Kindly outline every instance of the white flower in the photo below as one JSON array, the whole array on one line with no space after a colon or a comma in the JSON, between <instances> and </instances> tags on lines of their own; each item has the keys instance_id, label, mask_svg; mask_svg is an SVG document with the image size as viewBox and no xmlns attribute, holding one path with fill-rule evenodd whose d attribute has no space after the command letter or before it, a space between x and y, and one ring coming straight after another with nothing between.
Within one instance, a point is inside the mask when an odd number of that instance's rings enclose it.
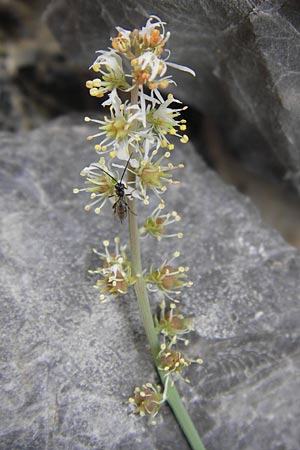
<instances>
[{"instance_id":1,"label":"white flower","mask_svg":"<svg viewBox=\"0 0 300 450\"><path fill-rule=\"evenodd\" d=\"M93 163L81 171L81 176L86 177L85 183L87 187L80 189L76 188L72 191L76 194L80 192L86 192L90 194L91 202L85 206L85 210L88 211L94 208L96 214L99 214L106 203L113 198L116 199L116 195L115 186L118 181L120 181L120 174L112 170L110 166L105 164L103 156L97 163ZM133 188L125 185L126 194L133 195L135 194ZM122 175L124 171L124 167L122 167Z\"/></svg>"},{"instance_id":2,"label":"white flower","mask_svg":"<svg viewBox=\"0 0 300 450\"><path fill-rule=\"evenodd\" d=\"M145 236L151 235L159 240L163 238L169 238L174 237L183 238L183 233L178 233L166 234L166 227L172 223L177 222L181 220L181 218L175 210L170 213L162 214L162 209L163 211L165 205L164 202L160 202L154 210L149 217L147 217L143 225L140 229L140 234Z\"/></svg>"},{"instance_id":3,"label":"white flower","mask_svg":"<svg viewBox=\"0 0 300 450\"><path fill-rule=\"evenodd\" d=\"M129 146L134 150L137 146L144 132L138 124L144 121L141 111L138 105L132 105L126 101L123 105L115 89L113 90L110 95L105 105L110 105L110 118L105 116L103 120L92 119L89 117L84 118L86 122L93 122L98 124L99 132L93 135L88 136L87 139L101 138L98 144L95 145L95 150L103 152L113 151L120 160L128 160L130 154L129 151Z\"/></svg>"},{"instance_id":4,"label":"white flower","mask_svg":"<svg viewBox=\"0 0 300 450\"><path fill-rule=\"evenodd\" d=\"M100 275L100 277L97 281L95 287L100 290L100 301L105 302L111 297L121 295L126 293L129 287L135 283L136 279L132 274L131 263L127 258L126 249L126 245L120 245L120 238L116 237L114 240L115 244L115 249L111 254L108 248L110 244L107 240L103 241L103 245L105 249L104 253L93 249L94 253L98 255L103 262L103 265L95 270L88 271L93 274Z\"/></svg>"},{"instance_id":5,"label":"white flower","mask_svg":"<svg viewBox=\"0 0 300 450\"><path fill-rule=\"evenodd\" d=\"M146 112L146 116L148 128L150 128L153 135L155 135L156 139L160 146L167 147L171 150L174 148L167 137L167 135L176 136L180 138L182 142L187 142L188 140L186 135L181 135L178 131L186 131L186 119L177 120L183 110L187 109L187 107L177 108L169 108L172 103L182 104L179 100L175 99L170 93L165 101L158 90L154 90L151 94L152 105L148 105ZM158 100L154 99L153 92L157 96Z\"/></svg>"},{"instance_id":6,"label":"white flower","mask_svg":"<svg viewBox=\"0 0 300 450\"><path fill-rule=\"evenodd\" d=\"M100 72L102 79L98 78L94 80L87 81L86 85L90 90L90 95L97 97L101 97L107 92L117 89L126 90L130 87L125 78L125 74L123 68L122 58L113 49L108 51L98 51L100 54L96 59L90 68L92 68L96 72ZM102 69L104 65L105 70Z\"/></svg>"},{"instance_id":7,"label":"white flower","mask_svg":"<svg viewBox=\"0 0 300 450\"><path fill-rule=\"evenodd\" d=\"M163 46L168 40L170 36L170 32L165 33L165 27L164 29L165 22L162 22L160 18L152 14L146 23L146 25L139 31L139 35L143 40L146 43L151 47Z\"/></svg>"},{"instance_id":8,"label":"white flower","mask_svg":"<svg viewBox=\"0 0 300 450\"><path fill-rule=\"evenodd\" d=\"M140 159L138 167L129 170L133 171L137 177L136 183L137 183L136 189L140 193L140 197L144 199L144 204L149 204L147 193L149 189L157 196L160 202L162 202L161 196L167 189L167 185L174 184L179 184L179 182L172 179L172 174L169 172L175 169L184 167L182 163L175 166L171 163L163 164L163 160L170 157L170 153L166 152L160 157L154 161L155 156L156 156L158 152L155 148L147 159Z\"/></svg>"}]
</instances>

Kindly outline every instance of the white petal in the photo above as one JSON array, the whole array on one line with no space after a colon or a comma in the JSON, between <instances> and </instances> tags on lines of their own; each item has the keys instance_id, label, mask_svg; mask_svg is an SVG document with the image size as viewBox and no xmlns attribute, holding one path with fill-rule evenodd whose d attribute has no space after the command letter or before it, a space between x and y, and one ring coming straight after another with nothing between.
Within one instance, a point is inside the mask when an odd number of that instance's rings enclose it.
<instances>
[{"instance_id":1,"label":"white petal","mask_svg":"<svg viewBox=\"0 0 300 450\"><path fill-rule=\"evenodd\" d=\"M173 63L167 62L166 63L167 65L176 69L189 73L195 77L196 75L196 74L192 69L188 68L188 67Z\"/></svg>"},{"instance_id":2,"label":"white petal","mask_svg":"<svg viewBox=\"0 0 300 450\"><path fill-rule=\"evenodd\" d=\"M137 160L135 159L131 159L130 161L130 165L134 168L138 168L139 166L139 164Z\"/></svg>"}]
</instances>

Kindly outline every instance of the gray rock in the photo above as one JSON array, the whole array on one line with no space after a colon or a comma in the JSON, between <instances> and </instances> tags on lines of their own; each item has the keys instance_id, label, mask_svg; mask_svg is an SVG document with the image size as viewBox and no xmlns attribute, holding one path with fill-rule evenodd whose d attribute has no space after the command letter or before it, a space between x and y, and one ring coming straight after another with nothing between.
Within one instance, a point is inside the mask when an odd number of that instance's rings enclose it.
<instances>
[{"instance_id":1,"label":"gray rock","mask_svg":"<svg viewBox=\"0 0 300 450\"><path fill-rule=\"evenodd\" d=\"M196 79L187 79L186 74L176 73L175 77L178 82L177 94L189 104L217 119L230 147L251 170L265 174L271 177L288 175L299 189L300 151L300 108L299 103L300 77L299 45L300 9L298 0L234 0L204 0L184 2L171 0L164 1L130 0L125 2L121 1L98 0L88 4L83 0L74 0L71 8L67 0L52 0L46 3L44 16L70 57L86 67L93 61L95 50L108 48L110 36L115 36L115 25L131 28L142 26L149 14L156 14L166 21L172 34L170 45L173 61L193 67L198 75Z\"/></svg>"},{"instance_id":2,"label":"gray rock","mask_svg":"<svg viewBox=\"0 0 300 450\"><path fill-rule=\"evenodd\" d=\"M0 175L1 229L1 366L0 449L61 450L188 449L168 407L164 407L155 428L145 420L130 416L126 400L136 386L156 378L138 314L134 292L105 304L100 303L87 269L95 267L96 261L91 251L92 247L101 248L102 239L112 239L117 233L125 241L127 237L126 225L114 221L109 206L101 217L82 211L85 198L73 195L72 188L82 182L78 172L93 159L91 145L84 140L91 128L72 116L52 123L28 134L2 134ZM178 382L178 387L208 450L298 450L300 440L299 315L299 252L284 243L277 233L263 225L256 211L248 200L221 182L205 165L190 145L175 149L176 158L184 162L187 168L179 173L183 184L168 189L166 201L183 216L179 228L185 232L184 240L167 240L157 243L149 238L143 241L144 267L154 259L158 263L175 248L181 251L181 263L190 265L190 277L195 283L182 297L183 312L194 317L195 330L186 353L191 357L203 356L203 366L194 365L186 372L192 383ZM151 298L154 310L158 299Z\"/></svg>"}]
</instances>

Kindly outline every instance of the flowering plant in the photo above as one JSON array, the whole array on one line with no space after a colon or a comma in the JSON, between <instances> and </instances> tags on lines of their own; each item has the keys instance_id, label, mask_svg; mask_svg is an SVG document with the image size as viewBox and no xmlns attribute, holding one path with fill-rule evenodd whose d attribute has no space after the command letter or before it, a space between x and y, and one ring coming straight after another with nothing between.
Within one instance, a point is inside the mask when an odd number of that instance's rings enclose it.
<instances>
[{"instance_id":1,"label":"flowering plant","mask_svg":"<svg viewBox=\"0 0 300 450\"><path fill-rule=\"evenodd\" d=\"M100 300L104 301L127 293L129 287L134 286L142 319L162 386L146 383L134 389L134 397L129 399L135 413L155 417L164 401L169 403L192 448L199 450L204 448L195 428L182 403L174 384L175 377L182 374L183 370L193 362L202 363L201 359L194 361L187 359L178 347L181 340L187 346L186 334L192 330L191 319L185 317L177 307L181 290L192 285L187 279L188 267L173 262L181 255L177 251L158 266L152 264L148 270L142 270L140 240L148 236L158 239L184 236L181 232L169 233L169 226L181 220L179 214L175 211L164 213L165 203L163 198L168 186L179 184L173 177L173 170L183 168L183 164L173 165L169 160L174 147L173 137L178 137L182 144L187 143L186 121L179 116L187 108L170 94L165 98L158 89L166 89L173 81L171 76L166 75L168 66L195 75L191 69L169 62L170 51L164 48L171 34L165 31L165 23L155 16L151 16L144 27L130 31L117 26L118 36L112 39L112 47L105 51L101 50L91 68L98 76L85 83L91 96L104 99L102 106L109 108L109 114L100 119L86 117L85 121L97 124L97 131L89 136L87 140L96 140L94 148L100 159L82 170L81 175L85 177L85 188L73 190L75 194L81 191L89 192L90 200L85 207L87 211L93 208L98 215L113 198L113 208L115 217L124 223L128 216L130 248L130 259L127 254L125 245L121 245L119 237L114 238L115 246L112 250L109 241L103 241L104 251L94 250L101 260L101 265L91 272L98 276L96 288L100 290ZM151 191L157 200L155 208L138 228L137 201L149 207ZM153 318L147 292L157 292L164 299L160 306L160 315Z\"/></svg>"}]
</instances>

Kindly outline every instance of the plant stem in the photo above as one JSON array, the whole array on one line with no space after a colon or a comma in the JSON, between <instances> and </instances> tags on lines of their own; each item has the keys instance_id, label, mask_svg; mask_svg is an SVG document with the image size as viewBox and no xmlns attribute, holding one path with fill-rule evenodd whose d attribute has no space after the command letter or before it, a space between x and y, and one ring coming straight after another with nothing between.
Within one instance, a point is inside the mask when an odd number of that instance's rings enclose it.
<instances>
[{"instance_id":1,"label":"plant stem","mask_svg":"<svg viewBox=\"0 0 300 450\"><path fill-rule=\"evenodd\" d=\"M140 245L139 233L137 217L136 203L134 197L129 202L130 208L128 216L131 258L133 274L138 278L135 284L135 289L139 308L146 334L157 369L162 382L165 386L165 373L157 367L157 357L160 350L160 344L154 326L153 319L146 287L145 281L142 274L142 267ZM206 450L192 421L185 408L174 384L169 383L167 387L167 400L178 422L190 445L193 450ZM128 176L127 181L130 182L131 187L135 188L136 177L134 173L128 170ZM138 100L138 86L131 91L131 103L136 104Z\"/></svg>"}]
</instances>

